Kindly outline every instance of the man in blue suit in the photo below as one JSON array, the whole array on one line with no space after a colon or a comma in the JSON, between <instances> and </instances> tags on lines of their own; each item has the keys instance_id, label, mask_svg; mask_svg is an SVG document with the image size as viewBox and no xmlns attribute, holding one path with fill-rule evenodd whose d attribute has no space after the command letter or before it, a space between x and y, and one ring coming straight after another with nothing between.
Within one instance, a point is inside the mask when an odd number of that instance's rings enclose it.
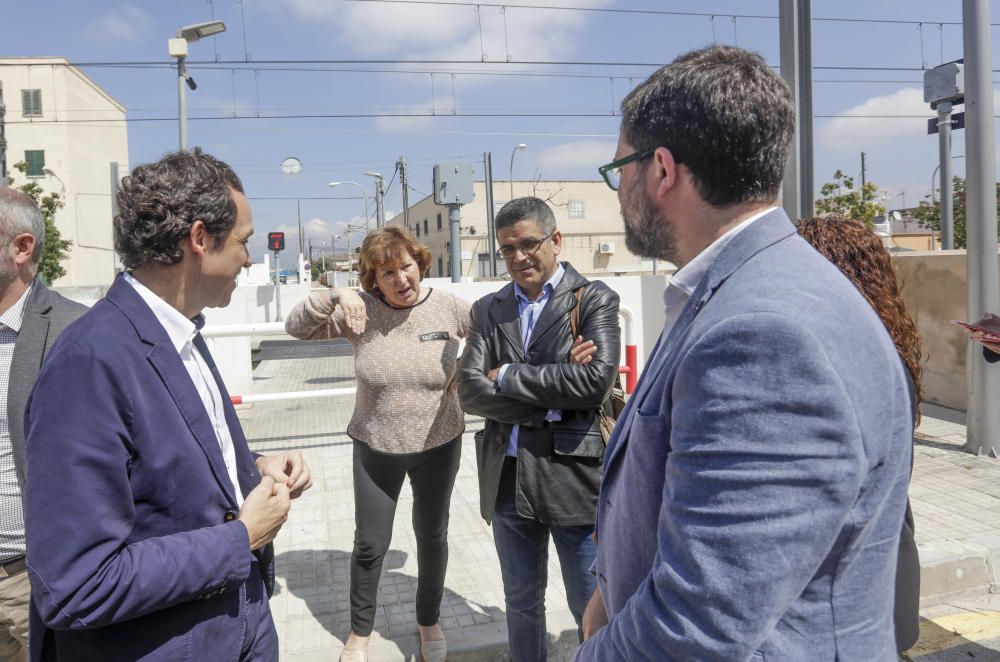
<instances>
[{"instance_id":1,"label":"man in blue suit","mask_svg":"<svg viewBox=\"0 0 1000 662\"><path fill-rule=\"evenodd\" d=\"M171 154L154 164L140 166L122 182L114 228L116 249L128 271L116 279L106 297L62 334L39 375L27 409L28 467L26 493L27 565L32 587L31 655L33 660L277 660L278 643L267 600L273 585L273 540L289 512L289 502L312 484L300 452L264 457L251 454L221 377L200 334L203 308L227 306L242 267L251 265L246 243L253 232L251 213L239 179L227 165L197 150Z\"/></svg>"},{"instance_id":2,"label":"man in blue suit","mask_svg":"<svg viewBox=\"0 0 1000 662\"><path fill-rule=\"evenodd\" d=\"M607 448L598 517L597 589L584 618L585 640L576 660L867 660L895 660L892 600L898 538L905 509L911 455L912 407L901 361L879 319L855 288L797 235L792 224L775 204L795 124L789 90L757 54L719 45L684 55L654 74L625 98L616 160L600 169L622 202L628 248L637 254L672 261L680 267L664 293L667 323Z\"/></svg>"}]
</instances>

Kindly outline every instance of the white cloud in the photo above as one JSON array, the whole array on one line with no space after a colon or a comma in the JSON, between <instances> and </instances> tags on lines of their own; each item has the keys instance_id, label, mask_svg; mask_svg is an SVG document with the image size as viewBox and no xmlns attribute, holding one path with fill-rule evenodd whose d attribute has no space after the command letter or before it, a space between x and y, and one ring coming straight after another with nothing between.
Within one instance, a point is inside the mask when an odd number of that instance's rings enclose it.
<instances>
[{"instance_id":1,"label":"white cloud","mask_svg":"<svg viewBox=\"0 0 1000 662\"><path fill-rule=\"evenodd\" d=\"M373 3L331 3L325 0L270 0L269 4L275 12L291 12L303 21L328 23L338 34L337 41L346 44L359 54L388 56L393 55L413 59L479 59L483 57L492 62L505 62L509 56L515 60L545 59L574 51L578 45L577 37L589 16L583 12L506 7L503 14L498 6L477 8L468 6L412 5ZM609 0L549 0L548 5L597 7L609 4Z\"/></svg>"},{"instance_id":2,"label":"white cloud","mask_svg":"<svg viewBox=\"0 0 1000 662\"><path fill-rule=\"evenodd\" d=\"M538 155L538 164L543 177L558 176L559 172L577 168L582 164L592 164L595 169L599 166L612 160L616 149L616 143L612 141L587 140L561 144L543 151Z\"/></svg>"},{"instance_id":3,"label":"white cloud","mask_svg":"<svg viewBox=\"0 0 1000 662\"><path fill-rule=\"evenodd\" d=\"M138 41L145 36L152 28L153 22L150 16L138 6L131 4L120 4L109 13L92 20L88 27L87 31L91 38L112 41Z\"/></svg>"},{"instance_id":4,"label":"white cloud","mask_svg":"<svg viewBox=\"0 0 1000 662\"><path fill-rule=\"evenodd\" d=\"M890 95L878 96L838 113L840 116L827 121L820 130L820 137L827 147L833 149L855 149L856 145L849 141L862 137L869 142L885 139L908 136L920 136L926 134L926 120L932 113L923 99L922 88L904 88ZM915 115L919 117L907 117Z\"/></svg>"}]
</instances>

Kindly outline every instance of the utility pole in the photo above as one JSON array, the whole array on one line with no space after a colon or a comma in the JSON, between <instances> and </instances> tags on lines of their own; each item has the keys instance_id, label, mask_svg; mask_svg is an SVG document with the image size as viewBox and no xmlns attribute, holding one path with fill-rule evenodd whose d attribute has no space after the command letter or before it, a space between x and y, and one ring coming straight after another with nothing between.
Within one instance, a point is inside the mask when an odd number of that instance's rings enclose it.
<instances>
[{"instance_id":1,"label":"utility pole","mask_svg":"<svg viewBox=\"0 0 1000 662\"><path fill-rule=\"evenodd\" d=\"M487 241L489 257L489 277L497 277L497 265L494 206L492 166L491 152L488 151L484 153L484 179L487 211L486 215L487 223Z\"/></svg>"},{"instance_id":2,"label":"utility pole","mask_svg":"<svg viewBox=\"0 0 1000 662\"><path fill-rule=\"evenodd\" d=\"M385 222L383 199L385 191L385 181L381 174L373 172L366 172L363 174L375 178L376 188L376 227L380 229L384 226Z\"/></svg>"},{"instance_id":3,"label":"utility pole","mask_svg":"<svg viewBox=\"0 0 1000 662\"><path fill-rule=\"evenodd\" d=\"M410 230L409 217L408 192L407 171L405 156L401 156L396 165L399 169L400 175L400 183L402 190L402 197L404 224L404 228L408 231Z\"/></svg>"},{"instance_id":4,"label":"utility pole","mask_svg":"<svg viewBox=\"0 0 1000 662\"><path fill-rule=\"evenodd\" d=\"M861 151L861 200L863 204L865 201L865 195L866 173L865 153Z\"/></svg>"},{"instance_id":5,"label":"utility pole","mask_svg":"<svg viewBox=\"0 0 1000 662\"><path fill-rule=\"evenodd\" d=\"M979 320L988 312L1000 313L1000 268L998 264L994 108L991 70L992 50L990 1L986 0L963 0L963 38L965 69L966 163L968 320ZM968 342L967 357L967 440L964 448L971 453L996 457L1000 449L1000 366L987 364L977 343Z\"/></svg>"},{"instance_id":6,"label":"utility pole","mask_svg":"<svg viewBox=\"0 0 1000 662\"><path fill-rule=\"evenodd\" d=\"M4 102L3 89L3 85L0 81L0 187L6 187L8 183L7 177L6 158L6 149L7 145L5 137L5 121L6 107Z\"/></svg>"}]
</instances>

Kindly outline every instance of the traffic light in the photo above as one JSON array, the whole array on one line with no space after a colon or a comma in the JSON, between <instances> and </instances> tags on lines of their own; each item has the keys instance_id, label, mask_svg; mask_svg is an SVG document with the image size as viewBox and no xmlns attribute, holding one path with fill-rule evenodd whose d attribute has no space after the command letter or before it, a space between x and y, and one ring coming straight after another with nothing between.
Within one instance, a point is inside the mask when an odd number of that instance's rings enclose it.
<instances>
[{"instance_id":1,"label":"traffic light","mask_svg":"<svg viewBox=\"0 0 1000 662\"><path fill-rule=\"evenodd\" d=\"M268 235L268 244L269 250L277 252L285 249L285 236L284 232L270 232Z\"/></svg>"}]
</instances>

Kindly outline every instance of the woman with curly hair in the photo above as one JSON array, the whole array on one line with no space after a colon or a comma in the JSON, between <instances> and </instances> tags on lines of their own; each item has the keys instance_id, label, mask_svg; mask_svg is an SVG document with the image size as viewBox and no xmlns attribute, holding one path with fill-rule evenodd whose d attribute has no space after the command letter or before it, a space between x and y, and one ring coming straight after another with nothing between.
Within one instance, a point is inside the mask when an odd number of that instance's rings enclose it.
<instances>
[{"instance_id":1,"label":"woman with curly hair","mask_svg":"<svg viewBox=\"0 0 1000 662\"><path fill-rule=\"evenodd\" d=\"M350 572L351 632L341 657L342 662L365 662L375 616L377 590L383 561L390 544L396 506L403 480L408 476L413 492L413 524L417 542L418 579L416 602L422 657L426 662L440 662L446 658L446 643L438 621L448 557L447 533L451 495L459 465L464 415L459 405L455 377L459 341L469 329L469 304L447 292L421 287L430 265L430 251L400 227L389 227L371 232L361 245L359 265L362 293L346 288L316 291L289 313L285 331L299 339L347 338L354 347L357 390L355 410L347 431L354 443L353 458L356 532Z\"/></svg>"},{"instance_id":2,"label":"woman with curly hair","mask_svg":"<svg viewBox=\"0 0 1000 662\"><path fill-rule=\"evenodd\" d=\"M921 399L921 369L922 343L915 324L905 309L898 276L881 238L865 223L833 217L800 220L797 226L799 234L847 276L870 304L883 322L907 370L912 388L915 424L919 419L918 405ZM919 590L920 566L914 535L913 515L908 502L901 533L896 575L894 618L897 650L901 652L913 646L919 637Z\"/></svg>"}]
</instances>

